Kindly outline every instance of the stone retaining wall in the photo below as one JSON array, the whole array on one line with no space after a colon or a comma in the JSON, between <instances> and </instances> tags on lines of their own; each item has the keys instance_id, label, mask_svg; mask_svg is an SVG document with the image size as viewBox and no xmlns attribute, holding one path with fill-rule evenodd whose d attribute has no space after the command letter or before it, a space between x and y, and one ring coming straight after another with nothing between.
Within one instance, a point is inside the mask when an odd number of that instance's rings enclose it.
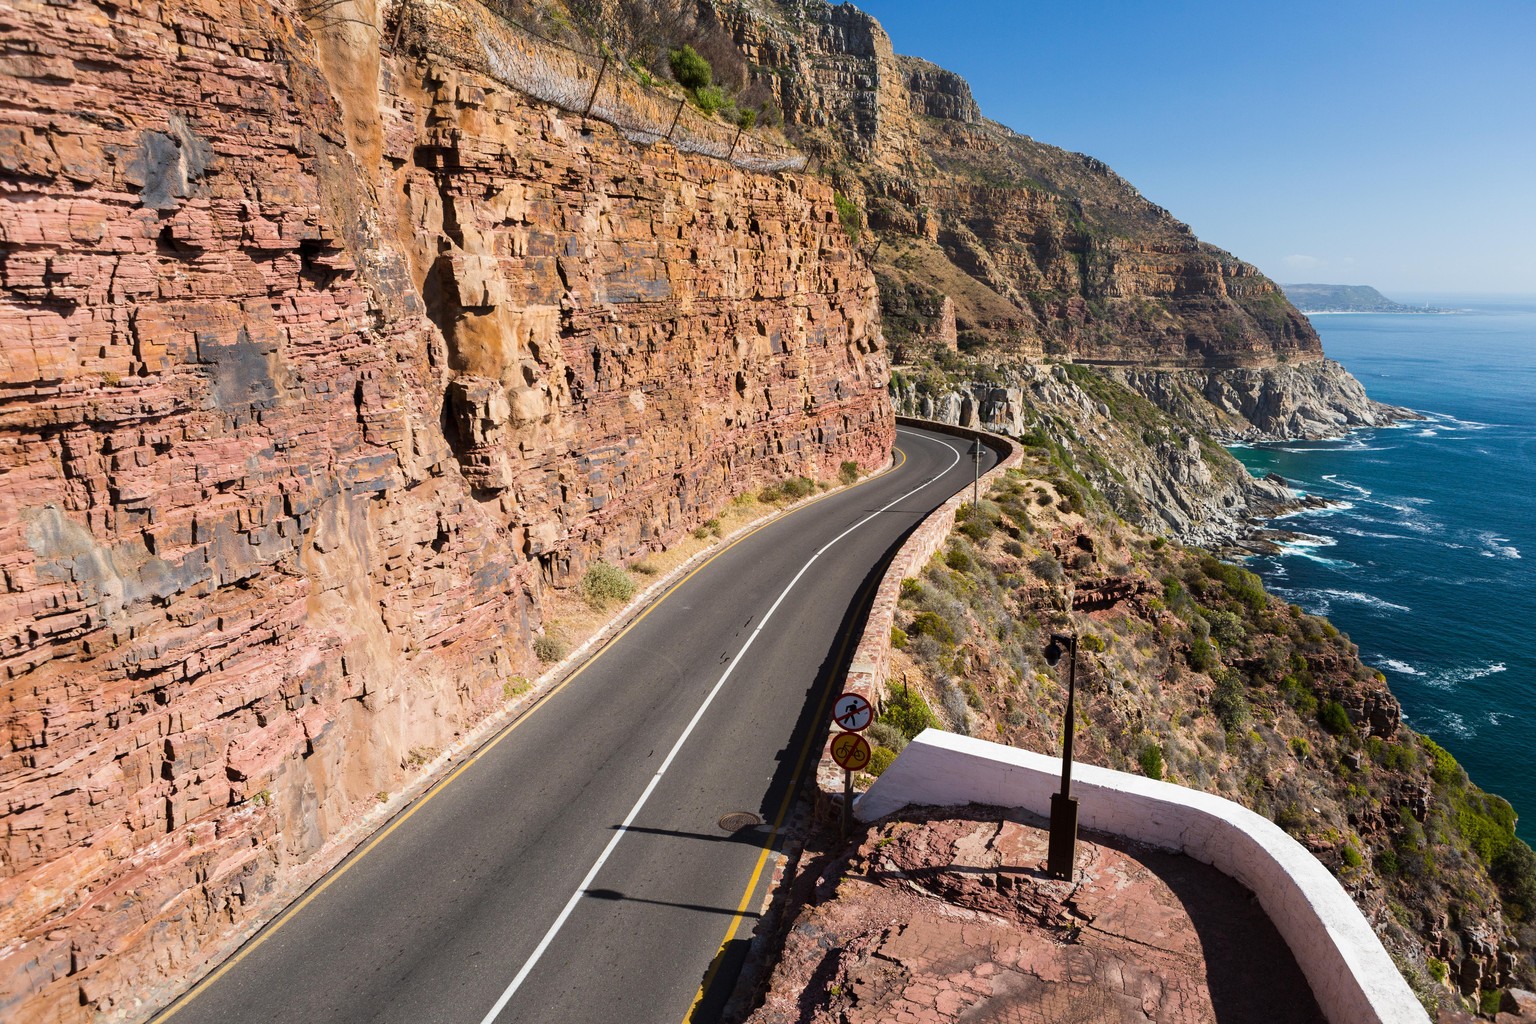
<instances>
[{"instance_id":1,"label":"stone retaining wall","mask_svg":"<svg viewBox=\"0 0 1536 1024\"><path fill-rule=\"evenodd\" d=\"M883 685L888 674L890 659L890 637L903 578L916 576L932 556L943 546L953 529L958 508L969 500L969 489L963 489L931 513L907 539L891 561L876 591L862 636L854 652L842 690L865 695L878 710L883 698ZM997 464L979 478L982 492L1007 470L1018 463L1021 451L1016 443L997 434L921 419L897 416L897 425L919 427L972 441L978 437L1003 456ZM819 804L842 803L843 772L830 757L831 731L823 749L816 775L821 794Z\"/></svg>"},{"instance_id":2,"label":"stone retaining wall","mask_svg":"<svg viewBox=\"0 0 1536 1024\"><path fill-rule=\"evenodd\" d=\"M1091 765L1074 764L1074 785L1082 827L1186 854L1231 876L1253 892L1302 967L1321 1010L1335 1024L1428 1024L1426 1015L1357 905L1329 871L1303 847L1273 823L1238 804L1204 792ZM1022 809L1048 816L1051 794L1059 788L1059 758L929 728L912 741L854 806L859 820L872 821L909 805L954 806L972 803Z\"/></svg>"}]
</instances>

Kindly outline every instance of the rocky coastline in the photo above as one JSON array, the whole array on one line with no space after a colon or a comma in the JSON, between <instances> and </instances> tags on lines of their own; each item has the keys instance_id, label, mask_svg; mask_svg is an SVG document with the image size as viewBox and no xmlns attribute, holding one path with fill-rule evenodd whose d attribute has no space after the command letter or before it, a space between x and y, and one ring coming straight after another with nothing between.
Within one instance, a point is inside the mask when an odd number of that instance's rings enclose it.
<instances>
[{"instance_id":1,"label":"rocky coastline","mask_svg":"<svg viewBox=\"0 0 1536 1024\"><path fill-rule=\"evenodd\" d=\"M1048 441L1070 457L1074 467L1128 520L1159 534L1233 558L1273 552L1302 535L1273 526L1273 520L1300 509L1325 505L1324 499L1298 494L1277 474L1255 479L1222 445L1321 439L1419 417L1415 411L1370 400L1357 380L1335 361L1319 360L1300 366L1214 370L1146 370L1038 363L986 369L987 380L955 380L908 376L910 367L893 371L892 402L898 412L960 426L977 426L1013 437Z\"/></svg>"}]
</instances>

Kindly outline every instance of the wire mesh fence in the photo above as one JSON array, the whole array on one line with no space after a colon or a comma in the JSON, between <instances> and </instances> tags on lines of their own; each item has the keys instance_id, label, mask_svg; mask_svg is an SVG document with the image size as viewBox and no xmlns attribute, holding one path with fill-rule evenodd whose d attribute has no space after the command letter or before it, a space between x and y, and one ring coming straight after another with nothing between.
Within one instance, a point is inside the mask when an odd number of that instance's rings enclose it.
<instances>
[{"instance_id":1,"label":"wire mesh fence","mask_svg":"<svg viewBox=\"0 0 1536 1024\"><path fill-rule=\"evenodd\" d=\"M504 84L568 111L610 123L633 142L648 145L665 140L680 150L725 160L742 169L760 172L807 169L808 158L792 147L764 139L757 133L707 115L690 105L686 98L643 83L631 69L606 54L585 52L542 36L504 16L492 13L478 4L443 3L438 0L401 0L394 39L419 40L427 54L479 64L476 69Z\"/></svg>"}]
</instances>

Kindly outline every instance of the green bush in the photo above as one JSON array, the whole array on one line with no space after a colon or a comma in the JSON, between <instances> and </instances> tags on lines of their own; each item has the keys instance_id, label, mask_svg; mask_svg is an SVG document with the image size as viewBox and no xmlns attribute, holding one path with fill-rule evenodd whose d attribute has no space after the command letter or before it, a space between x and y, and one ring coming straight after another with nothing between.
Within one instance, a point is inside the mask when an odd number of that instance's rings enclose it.
<instances>
[{"instance_id":1,"label":"green bush","mask_svg":"<svg viewBox=\"0 0 1536 1024\"><path fill-rule=\"evenodd\" d=\"M1204 638L1197 636L1192 639L1189 657L1189 664L1195 671L1209 672L1216 668L1219 663L1214 647Z\"/></svg>"},{"instance_id":2,"label":"green bush","mask_svg":"<svg viewBox=\"0 0 1536 1024\"><path fill-rule=\"evenodd\" d=\"M1359 868L1363 863L1363 856L1355 846L1351 843L1346 843L1343 852L1343 860L1346 865L1351 868Z\"/></svg>"},{"instance_id":3,"label":"green bush","mask_svg":"<svg viewBox=\"0 0 1536 1024\"><path fill-rule=\"evenodd\" d=\"M866 738L877 747L883 747L899 753L906 745L908 740L897 728L888 722L879 720L870 725L865 734Z\"/></svg>"},{"instance_id":4,"label":"green bush","mask_svg":"<svg viewBox=\"0 0 1536 1024\"><path fill-rule=\"evenodd\" d=\"M755 109L748 108L739 110L736 120L737 125L744 129L750 129L754 127L757 121L758 113Z\"/></svg>"},{"instance_id":5,"label":"green bush","mask_svg":"<svg viewBox=\"0 0 1536 1024\"><path fill-rule=\"evenodd\" d=\"M1509 803L1501 797L1474 790L1454 799L1455 814L1454 820L1457 830L1486 864L1492 865L1505 855L1515 841L1515 812Z\"/></svg>"},{"instance_id":6,"label":"green bush","mask_svg":"<svg viewBox=\"0 0 1536 1024\"><path fill-rule=\"evenodd\" d=\"M870 762L865 770L871 775L878 777L893 763L897 756L897 752L885 747L877 747L872 750Z\"/></svg>"},{"instance_id":7,"label":"green bush","mask_svg":"<svg viewBox=\"0 0 1536 1024\"><path fill-rule=\"evenodd\" d=\"M1481 1014L1491 1017L1499 1013L1502 1000L1502 992L1498 989L1486 989L1481 994L1479 1003Z\"/></svg>"},{"instance_id":8,"label":"green bush","mask_svg":"<svg viewBox=\"0 0 1536 1024\"><path fill-rule=\"evenodd\" d=\"M908 643L908 635L905 631L898 627L892 625L890 637L890 643L892 648L898 650L902 650L906 648Z\"/></svg>"},{"instance_id":9,"label":"green bush","mask_svg":"<svg viewBox=\"0 0 1536 1024\"><path fill-rule=\"evenodd\" d=\"M1101 653L1105 651L1107 646L1106 641L1098 635L1093 633L1085 633L1080 637L1079 646L1084 650L1095 653Z\"/></svg>"},{"instance_id":10,"label":"green bush","mask_svg":"<svg viewBox=\"0 0 1536 1024\"><path fill-rule=\"evenodd\" d=\"M1138 757L1138 761L1144 775L1149 778L1160 781L1164 776L1164 758L1161 746L1156 744L1148 744L1141 751Z\"/></svg>"},{"instance_id":11,"label":"green bush","mask_svg":"<svg viewBox=\"0 0 1536 1024\"><path fill-rule=\"evenodd\" d=\"M1536 919L1536 853L1524 842L1516 838L1493 863L1491 873L1500 890L1506 912L1523 921L1530 922Z\"/></svg>"},{"instance_id":12,"label":"green bush","mask_svg":"<svg viewBox=\"0 0 1536 1024\"><path fill-rule=\"evenodd\" d=\"M1031 560L1029 566L1033 573L1048 582L1055 583L1062 581L1064 573L1061 565L1054 556L1047 552L1043 552Z\"/></svg>"},{"instance_id":13,"label":"green bush","mask_svg":"<svg viewBox=\"0 0 1536 1024\"><path fill-rule=\"evenodd\" d=\"M976 564L970 553L960 546L952 545L946 552L944 558L945 563L949 568L962 573L970 573L975 570Z\"/></svg>"},{"instance_id":14,"label":"green bush","mask_svg":"<svg viewBox=\"0 0 1536 1024\"><path fill-rule=\"evenodd\" d=\"M840 463L838 478L842 484L850 485L857 481L861 474L860 466L856 461L850 460L846 460Z\"/></svg>"},{"instance_id":15,"label":"green bush","mask_svg":"<svg viewBox=\"0 0 1536 1024\"><path fill-rule=\"evenodd\" d=\"M564 658L568 651L566 643L560 638L552 634L547 633L535 637L532 645L535 656L543 663L555 663Z\"/></svg>"},{"instance_id":16,"label":"green bush","mask_svg":"<svg viewBox=\"0 0 1536 1024\"><path fill-rule=\"evenodd\" d=\"M691 46L685 44L681 49L669 51L669 62L673 75L679 84L690 90L701 90L711 85L713 78L712 68L709 61L696 52Z\"/></svg>"},{"instance_id":17,"label":"green bush","mask_svg":"<svg viewBox=\"0 0 1536 1024\"><path fill-rule=\"evenodd\" d=\"M699 109L706 114L713 114L726 105L726 97L722 89L716 86L706 86L693 91L693 98Z\"/></svg>"},{"instance_id":18,"label":"green bush","mask_svg":"<svg viewBox=\"0 0 1536 1024\"><path fill-rule=\"evenodd\" d=\"M833 199L841 225L851 241L858 241L861 227L861 216L859 208L853 201L839 192L834 192Z\"/></svg>"},{"instance_id":19,"label":"green bush","mask_svg":"<svg viewBox=\"0 0 1536 1024\"><path fill-rule=\"evenodd\" d=\"M1465 780L1465 775L1459 764L1451 754L1431 739L1426 736L1420 738L1431 759L1430 773L1433 781L1442 786L1460 786Z\"/></svg>"},{"instance_id":20,"label":"green bush","mask_svg":"<svg viewBox=\"0 0 1536 1024\"><path fill-rule=\"evenodd\" d=\"M939 726L939 720L918 690L904 687L898 691L892 691L886 702L879 721L893 727L908 740L914 738L925 729Z\"/></svg>"},{"instance_id":21,"label":"green bush","mask_svg":"<svg viewBox=\"0 0 1536 1024\"><path fill-rule=\"evenodd\" d=\"M912 635L927 635L947 646L953 646L958 639L953 627L940 615L931 611L922 611L915 616L908 632Z\"/></svg>"},{"instance_id":22,"label":"green bush","mask_svg":"<svg viewBox=\"0 0 1536 1024\"><path fill-rule=\"evenodd\" d=\"M1212 709L1227 730L1235 729L1249 718L1251 709L1240 677L1234 672L1223 672L1217 681L1212 693L1211 702Z\"/></svg>"},{"instance_id":23,"label":"green bush","mask_svg":"<svg viewBox=\"0 0 1536 1024\"><path fill-rule=\"evenodd\" d=\"M1342 705L1335 701L1330 700L1321 704L1317 713L1318 721L1325 730L1334 735L1342 735L1350 732L1352 728L1347 712Z\"/></svg>"},{"instance_id":24,"label":"green bush","mask_svg":"<svg viewBox=\"0 0 1536 1024\"><path fill-rule=\"evenodd\" d=\"M622 603L634 595L635 587L634 580L626 571L601 560L590 567L580 581L579 589L585 601L595 610L601 610L616 602Z\"/></svg>"}]
</instances>

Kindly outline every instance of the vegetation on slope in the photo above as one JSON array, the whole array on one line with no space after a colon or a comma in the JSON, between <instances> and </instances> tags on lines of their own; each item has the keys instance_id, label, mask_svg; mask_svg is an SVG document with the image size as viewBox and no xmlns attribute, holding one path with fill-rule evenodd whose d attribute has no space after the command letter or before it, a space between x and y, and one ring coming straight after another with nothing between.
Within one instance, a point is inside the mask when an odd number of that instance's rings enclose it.
<instances>
[{"instance_id":1,"label":"vegetation on slope","mask_svg":"<svg viewBox=\"0 0 1536 1024\"><path fill-rule=\"evenodd\" d=\"M1514 835L1514 814L1505 800L1478 789L1446 750L1405 727L1383 677L1360 661L1356 647L1329 623L1268 595L1256 575L1205 553L1141 533L1104 511L1103 502L1043 446L1027 471L1013 471L978 505L965 507L947 548L903 587L891 695L876 740L894 750L921 725L926 709L953 730L1052 753L1060 750L1062 686L1042 658L1043 639L1054 629L1079 634L1077 758L1218 793L1268 816L1317 855L1355 896L1427 1005L1477 1000L1512 984L1528 988L1536 977L1536 855Z\"/></svg>"}]
</instances>

